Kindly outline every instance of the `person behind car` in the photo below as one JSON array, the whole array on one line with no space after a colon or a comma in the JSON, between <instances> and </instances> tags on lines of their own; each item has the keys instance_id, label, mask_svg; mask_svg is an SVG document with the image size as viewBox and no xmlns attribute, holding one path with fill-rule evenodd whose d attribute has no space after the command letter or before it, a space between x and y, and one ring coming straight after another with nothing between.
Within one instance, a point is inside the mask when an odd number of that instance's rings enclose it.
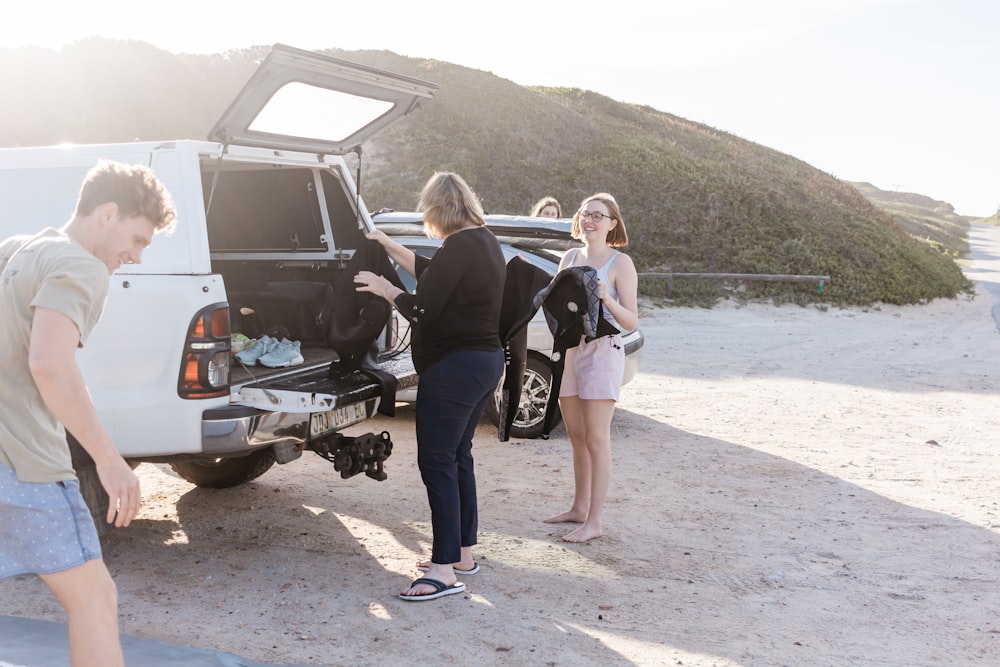
<instances>
[{"instance_id":1,"label":"person behind car","mask_svg":"<svg viewBox=\"0 0 1000 667\"><path fill-rule=\"evenodd\" d=\"M553 196L546 196L539 200L532 208L530 215L534 217L540 217L556 219L562 217L562 210L558 201Z\"/></svg>"},{"instance_id":2,"label":"person behind car","mask_svg":"<svg viewBox=\"0 0 1000 667\"><path fill-rule=\"evenodd\" d=\"M482 207L473 191L458 174L437 172L426 184L419 198L418 210L423 212L426 235L444 240L432 259L418 255L376 230L366 236L381 243L391 258L418 279L415 293L411 295L375 273L361 270L355 278L359 291L372 292L393 304L411 323L412 360L419 377L416 411L417 460L431 510L433 545L430 559L417 564L427 575L416 579L398 595L404 600L421 601L463 592L466 586L457 580L458 574L473 574L479 570L471 549L477 543L478 513L472 450L474 432L487 400L491 399L502 374L504 355L498 334L506 267L501 245L486 227Z\"/></svg>"},{"instance_id":3,"label":"person behind car","mask_svg":"<svg viewBox=\"0 0 1000 667\"><path fill-rule=\"evenodd\" d=\"M545 519L546 523L574 522L583 524L561 537L566 542L584 542L603 535L602 513L609 486L611 470L611 424L616 402L619 398L624 369L624 346L619 333L592 338L581 337L579 344L567 350L559 392L559 406L572 445L575 489L570 509ZM584 199L573 218L571 235L583 241L584 247L567 251L560 264L560 271L575 266L587 266L597 270L598 294L605 319L619 330L630 331L638 326L637 273L631 258L615 249L628 244L627 234L618 203L609 193L598 193Z\"/></svg>"},{"instance_id":4,"label":"person behind car","mask_svg":"<svg viewBox=\"0 0 1000 667\"><path fill-rule=\"evenodd\" d=\"M106 522L127 527L137 513L140 500L139 482L98 418L76 359L76 349L84 345L101 316L109 286L109 277L122 263L137 263L156 232L172 227L176 212L169 194L148 168L102 161L87 174L80 191L74 216L60 230L48 228L33 236L12 237L0 244L0 366L5 369L0 384L0 577L35 573L50 589L67 612L71 662L74 667L124 665L117 620L117 589L103 560L95 524L81 494L66 439L68 430L94 461L99 479L109 498Z\"/></svg>"}]
</instances>

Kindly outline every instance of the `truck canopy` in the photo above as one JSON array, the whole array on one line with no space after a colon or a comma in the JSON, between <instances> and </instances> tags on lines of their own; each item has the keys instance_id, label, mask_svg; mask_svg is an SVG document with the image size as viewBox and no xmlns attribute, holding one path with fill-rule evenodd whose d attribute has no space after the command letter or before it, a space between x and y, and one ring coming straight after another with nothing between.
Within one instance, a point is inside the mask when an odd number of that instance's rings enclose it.
<instances>
[{"instance_id":1,"label":"truck canopy","mask_svg":"<svg viewBox=\"0 0 1000 667\"><path fill-rule=\"evenodd\" d=\"M281 150L290 150L327 155L342 155L353 150L369 137L409 113L423 101L432 97L437 88L435 84L276 43L267 56L210 132L208 138L226 145L234 144Z\"/></svg>"}]
</instances>

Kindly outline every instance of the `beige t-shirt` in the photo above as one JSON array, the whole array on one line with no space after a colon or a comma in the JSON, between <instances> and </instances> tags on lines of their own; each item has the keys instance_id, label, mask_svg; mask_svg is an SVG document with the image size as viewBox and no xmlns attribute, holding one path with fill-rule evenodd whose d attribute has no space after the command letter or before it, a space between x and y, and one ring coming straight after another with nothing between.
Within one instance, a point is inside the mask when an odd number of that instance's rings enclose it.
<instances>
[{"instance_id":1,"label":"beige t-shirt","mask_svg":"<svg viewBox=\"0 0 1000 667\"><path fill-rule=\"evenodd\" d=\"M34 307L44 307L67 316L77 325L82 346L100 318L108 292L109 276L106 265L62 232L54 229L47 229L33 237L16 237L0 242L0 381L0 462L12 467L20 480L30 482L47 482L71 479L75 476L64 430L42 399L29 370L28 355Z\"/></svg>"}]
</instances>

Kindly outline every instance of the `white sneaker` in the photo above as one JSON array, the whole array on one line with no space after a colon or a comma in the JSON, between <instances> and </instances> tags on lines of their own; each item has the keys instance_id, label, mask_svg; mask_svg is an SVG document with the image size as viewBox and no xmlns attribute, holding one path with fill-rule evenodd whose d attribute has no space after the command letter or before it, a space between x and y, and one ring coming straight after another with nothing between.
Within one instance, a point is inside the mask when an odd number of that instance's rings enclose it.
<instances>
[{"instance_id":1,"label":"white sneaker","mask_svg":"<svg viewBox=\"0 0 1000 667\"><path fill-rule=\"evenodd\" d=\"M291 341L284 339L257 360L261 365L273 368L293 366L304 363L304 359L300 352L301 341Z\"/></svg>"}]
</instances>

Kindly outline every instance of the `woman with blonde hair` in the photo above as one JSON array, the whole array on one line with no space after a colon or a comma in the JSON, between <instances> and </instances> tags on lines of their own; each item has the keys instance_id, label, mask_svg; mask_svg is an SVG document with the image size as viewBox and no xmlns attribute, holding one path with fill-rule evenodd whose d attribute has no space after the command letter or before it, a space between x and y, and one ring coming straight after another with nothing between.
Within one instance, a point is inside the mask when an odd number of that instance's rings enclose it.
<instances>
[{"instance_id":1,"label":"woman with blonde hair","mask_svg":"<svg viewBox=\"0 0 1000 667\"><path fill-rule=\"evenodd\" d=\"M575 491L570 509L546 519L547 523L573 522L583 524L562 537L567 542L584 542L603 535L602 513L609 486L611 470L611 424L616 402L619 398L624 369L624 347L620 333L587 340L583 337L578 345L567 350L559 392L559 405L571 442L573 454ZM572 236L583 241L584 246L567 252L560 263L559 271L574 266L589 266L596 270L599 288L598 292L605 319L621 331L632 331L638 326L637 273L631 258L615 249L628 244L628 237L618 204L610 194L598 193L584 199L573 218Z\"/></svg>"},{"instance_id":2,"label":"woman with blonde hair","mask_svg":"<svg viewBox=\"0 0 1000 667\"><path fill-rule=\"evenodd\" d=\"M418 279L415 294L408 294L377 274L361 270L355 279L357 290L370 292L388 300L410 321L412 358L420 379L416 408L417 458L430 505L433 542L430 559L417 564L426 573L398 594L403 600L422 601L463 592L466 586L457 580L457 574L475 574L480 569L471 552L477 542L478 514L471 441L487 400L491 399L502 374L504 356L499 337L499 323L506 267L503 252L494 234L486 228L481 204L467 183L456 173L436 173L425 186L418 202L428 237L444 239L431 260L410 250L376 230L367 237L379 242L393 260Z\"/></svg>"}]
</instances>

